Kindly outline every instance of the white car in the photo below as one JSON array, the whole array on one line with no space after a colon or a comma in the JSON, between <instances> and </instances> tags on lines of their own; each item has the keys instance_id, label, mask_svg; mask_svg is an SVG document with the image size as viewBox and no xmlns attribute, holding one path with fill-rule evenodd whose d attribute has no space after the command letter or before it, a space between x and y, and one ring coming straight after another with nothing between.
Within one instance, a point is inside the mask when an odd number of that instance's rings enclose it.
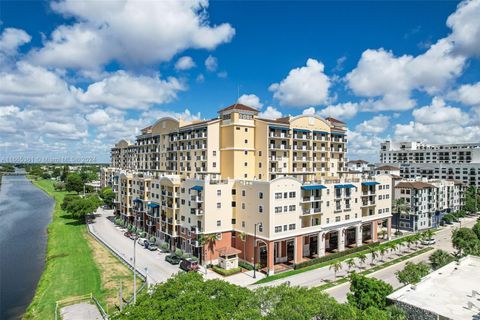
<instances>
[{"instance_id":1,"label":"white car","mask_svg":"<svg viewBox=\"0 0 480 320\"><path fill-rule=\"evenodd\" d=\"M436 243L436 240L434 239L424 239L426 240L422 240L422 244L425 245L432 245Z\"/></svg>"},{"instance_id":2,"label":"white car","mask_svg":"<svg viewBox=\"0 0 480 320\"><path fill-rule=\"evenodd\" d=\"M145 238L138 238L137 243L141 245L142 246L144 246L146 242L147 242L149 241Z\"/></svg>"}]
</instances>

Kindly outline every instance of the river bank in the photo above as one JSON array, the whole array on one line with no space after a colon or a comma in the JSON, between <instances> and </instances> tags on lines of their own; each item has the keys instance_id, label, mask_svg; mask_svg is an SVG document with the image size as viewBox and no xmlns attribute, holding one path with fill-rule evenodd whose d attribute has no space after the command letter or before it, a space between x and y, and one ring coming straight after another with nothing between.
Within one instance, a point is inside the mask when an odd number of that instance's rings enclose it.
<instances>
[{"instance_id":1,"label":"river bank","mask_svg":"<svg viewBox=\"0 0 480 320\"><path fill-rule=\"evenodd\" d=\"M107 249L93 241L88 232L84 223L72 218L61 209L61 204L68 192L55 190L53 186L53 180L32 180L35 186L44 191L56 201L51 222L48 228L48 234L46 260L45 268L37 287L34 297L25 314L23 319L53 319L56 301L75 296L79 296L92 293L102 304L112 308L115 302L115 298L118 294L117 283L122 280L125 290L131 280L131 271L109 253Z\"/></svg>"},{"instance_id":2,"label":"river bank","mask_svg":"<svg viewBox=\"0 0 480 320\"><path fill-rule=\"evenodd\" d=\"M51 215L55 202L43 192L37 188L27 179L23 176L13 176L3 175L2 180L2 185L0 189L0 218L2 222L2 231L0 235L0 281L1 285L0 296L0 319L20 319L27 308L33 296L36 287L45 265L45 253L47 238L47 227L51 220Z\"/></svg>"}]
</instances>

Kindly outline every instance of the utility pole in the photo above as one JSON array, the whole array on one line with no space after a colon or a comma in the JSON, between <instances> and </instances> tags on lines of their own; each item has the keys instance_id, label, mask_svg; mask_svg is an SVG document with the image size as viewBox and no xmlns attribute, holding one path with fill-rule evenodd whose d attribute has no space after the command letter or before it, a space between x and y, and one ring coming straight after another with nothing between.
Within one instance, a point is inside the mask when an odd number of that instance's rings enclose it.
<instances>
[{"instance_id":1,"label":"utility pole","mask_svg":"<svg viewBox=\"0 0 480 320\"><path fill-rule=\"evenodd\" d=\"M136 303L136 247L137 237L134 237L133 257L133 271L134 275L133 292L133 300L134 306Z\"/></svg>"},{"instance_id":2,"label":"utility pole","mask_svg":"<svg viewBox=\"0 0 480 320\"><path fill-rule=\"evenodd\" d=\"M121 312L123 309L123 284L121 280L120 281L120 285L119 302L119 306Z\"/></svg>"}]
</instances>

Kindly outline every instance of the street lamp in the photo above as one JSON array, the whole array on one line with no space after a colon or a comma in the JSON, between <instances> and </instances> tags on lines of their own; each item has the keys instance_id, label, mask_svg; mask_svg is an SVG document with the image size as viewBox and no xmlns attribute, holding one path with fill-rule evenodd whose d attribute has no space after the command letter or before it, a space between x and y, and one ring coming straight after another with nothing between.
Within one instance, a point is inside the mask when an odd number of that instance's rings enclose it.
<instances>
[{"instance_id":1,"label":"street lamp","mask_svg":"<svg viewBox=\"0 0 480 320\"><path fill-rule=\"evenodd\" d=\"M136 304L136 247L137 237L135 236L134 235L133 253L133 272L134 276L133 285L133 303Z\"/></svg>"},{"instance_id":2,"label":"street lamp","mask_svg":"<svg viewBox=\"0 0 480 320\"><path fill-rule=\"evenodd\" d=\"M256 239L257 225L260 229L263 226L261 222L259 223L254 224L254 241L253 245L254 263L254 269L253 278L256 278Z\"/></svg>"}]
</instances>

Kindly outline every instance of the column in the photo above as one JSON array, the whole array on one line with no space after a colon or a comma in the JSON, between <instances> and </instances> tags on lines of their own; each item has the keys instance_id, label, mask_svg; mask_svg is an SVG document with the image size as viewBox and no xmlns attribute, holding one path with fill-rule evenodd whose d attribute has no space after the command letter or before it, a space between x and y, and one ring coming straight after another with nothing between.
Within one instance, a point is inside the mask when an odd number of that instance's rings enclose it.
<instances>
[{"instance_id":1,"label":"column","mask_svg":"<svg viewBox=\"0 0 480 320\"><path fill-rule=\"evenodd\" d=\"M344 251L345 249L345 228L344 230L343 228L338 230L338 251Z\"/></svg>"},{"instance_id":2,"label":"column","mask_svg":"<svg viewBox=\"0 0 480 320\"><path fill-rule=\"evenodd\" d=\"M371 233L372 242L376 242L378 239L378 223L376 220L372 222Z\"/></svg>"},{"instance_id":3,"label":"column","mask_svg":"<svg viewBox=\"0 0 480 320\"><path fill-rule=\"evenodd\" d=\"M317 251L318 257L324 256L325 254L325 233L323 232L319 232L318 234L317 247L318 245Z\"/></svg>"},{"instance_id":4,"label":"column","mask_svg":"<svg viewBox=\"0 0 480 320\"><path fill-rule=\"evenodd\" d=\"M267 245L267 265L268 275L273 275L274 273L274 243L273 241L269 241Z\"/></svg>"},{"instance_id":5,"label":"column","mask_svg":"<svg viewBox=\"0 0 480 320\"><path fill-rule=\"evenodd\" d=\"M362 226L361 224L357 226L356 227L356 245L357 247L361 246L363 242L362 239Z\"/></svg>"},{"instance_id":6,"label":"column","mask_svg":"<svg viewBox=\"0 0 480 320\"><path fill-rule=\"evenodd\" d=\"M387 240L391 240L391 231L392 223L391 219L393 218L390 217L388 218L387 219Z\"/></svg>"},{"instance_id":7,"label":"column","mask_svg":"<svg viewBox=\"0 0 480 320\"><path fill-rule=\"evenodd\" d=\"M297 263L302 262L303 258L303 236L296 236L295 239L295 253L294 262Z\"/></svg>"}]
</instances>

